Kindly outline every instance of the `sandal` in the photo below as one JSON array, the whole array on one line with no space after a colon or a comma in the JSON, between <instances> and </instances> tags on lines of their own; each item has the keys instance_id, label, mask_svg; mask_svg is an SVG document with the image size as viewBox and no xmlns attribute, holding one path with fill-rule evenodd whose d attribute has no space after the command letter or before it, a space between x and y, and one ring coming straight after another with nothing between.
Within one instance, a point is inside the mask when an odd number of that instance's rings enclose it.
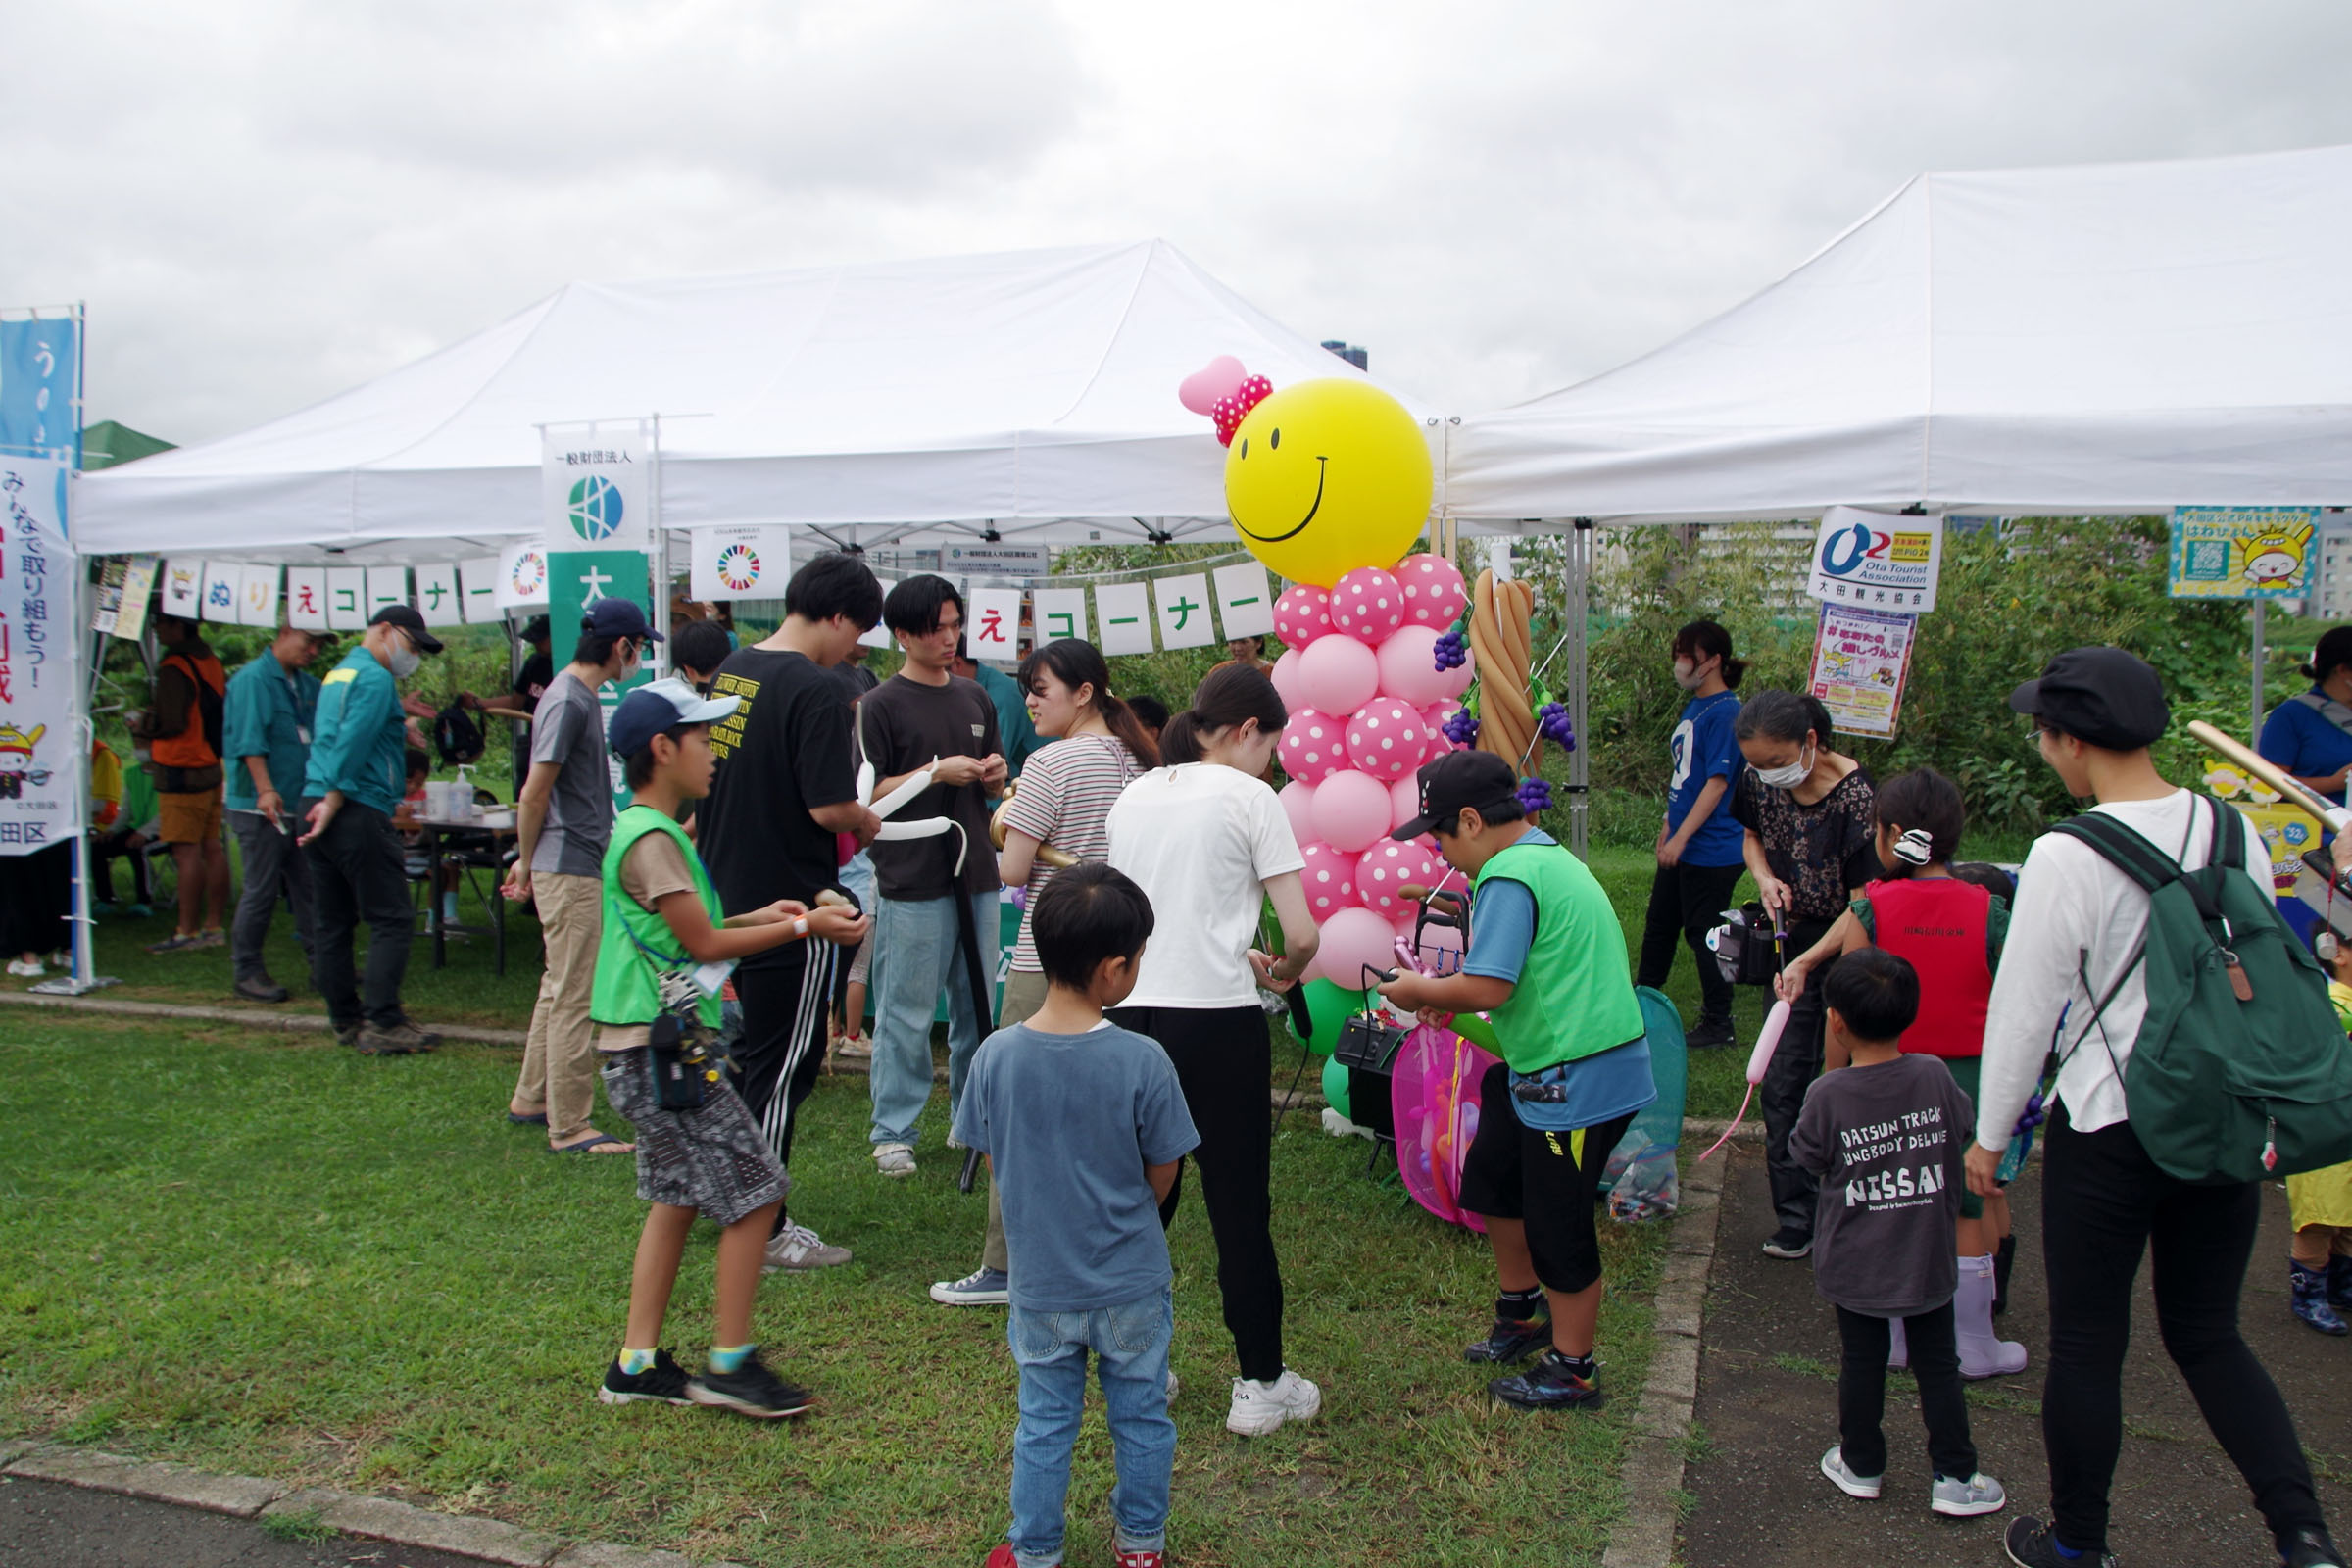
<instances>
[{"instance_id":1,"label":"sandal","mask_svg":"<svg viewBox=\"0 0 2352 1568\"><path fill-rule=\"evenodd\" d=\"M548 1152L552 1154L604 1152L608 1145L613 1152L634 1152L633 1146L610 1135L599 1133L578 1142L563 1146L551 1146Z\"/></svg>"}]
</instances>

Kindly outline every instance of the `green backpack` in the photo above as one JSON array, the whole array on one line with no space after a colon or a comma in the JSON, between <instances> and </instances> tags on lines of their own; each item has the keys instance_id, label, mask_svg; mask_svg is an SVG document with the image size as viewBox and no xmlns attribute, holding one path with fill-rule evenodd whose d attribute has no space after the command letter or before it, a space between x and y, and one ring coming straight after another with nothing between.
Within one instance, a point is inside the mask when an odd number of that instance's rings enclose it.
<instances>
[{"instance_id":1,"label":"green backpack","mask_svg":"<svg viewBox=\"0 0 2352 1568\"><path fill-rule=\"evenodd\" d=\"M2087 812L2053 829L2089 846L2150 894L2150 918L2138 953L2097 1003L2093 1025L2133 968L2144 965L2147 1004L2124 1078L2129 1122L2152 1160L2168 1174L2191 1183L2236 1183L2314 1170L2352 1159L2352 1046L2334 1012L2321 968L2245 873L2244 834L2238 812L2213 800L2213 843L2206 867L2189 872L2145 838L2110 815Z\"/></svg>"}]
</instances>

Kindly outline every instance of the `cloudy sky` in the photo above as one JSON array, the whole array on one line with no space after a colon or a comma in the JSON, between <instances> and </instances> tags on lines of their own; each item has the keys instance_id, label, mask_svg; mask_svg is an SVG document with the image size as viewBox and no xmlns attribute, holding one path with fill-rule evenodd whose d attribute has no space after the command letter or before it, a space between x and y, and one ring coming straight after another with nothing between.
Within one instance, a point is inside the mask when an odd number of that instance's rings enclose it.
<instances>
[{"instance_id":1,"label":"cloudy sky","mask_svg":"<svg viewBox=\"0 0 2352 1568\"><path fill-rule=\"evenodd\" d=\"M2330 0L1910 3L1906 0L1749 0L1698 3L1330 0L679 0L619 6L596 0L218 0L205 5L8 6L0 304L88 302L91 411L182 443L227 433L310 403L492 323L573 278L621 279L1161 235L1296 329L1368 345L1380 372L1459 413L1507 404L1592 374L1652 347L1768 283L1919 171L2184 157L2352 141L2352 7Z\"/></svg>"}]
</instances>

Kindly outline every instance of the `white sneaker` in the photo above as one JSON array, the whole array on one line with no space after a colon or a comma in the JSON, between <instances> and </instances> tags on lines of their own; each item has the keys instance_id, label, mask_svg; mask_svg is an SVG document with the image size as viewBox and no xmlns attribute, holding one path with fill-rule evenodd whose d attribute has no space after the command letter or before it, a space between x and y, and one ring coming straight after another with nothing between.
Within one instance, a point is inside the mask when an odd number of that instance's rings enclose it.
<instances>
[{"instance_id":1,"label":"white sneaker","mask_svg":"<svg viewBox=\"0 0 2352 1568\"><path fill-rule=\"evenodd\" d=\"M46 969L38 959L28 960L21 959L10 959L6 965L7 973L12 976L29 978L38 978L44 975Z\"/></svg>"},{"instance_id":2,"label":"white sneaker","mask_svg":"<svg viewBox=\"0 0 2352 1568\"><path fill-rule=\"evenodd\" d=\"M826 1244L811 1229L797 1223L788 1223L786 1227L771 1238L767 1245L762 1272L787 1271L804 1271L846 1264L852 1260L853 1253L846 1248Z\"/></svg>"},{"instance_id":3,"label":"white sneaker","mask_svg":"<svg viewBox=\"0 0 2352 1568\"><path fill-rule=\"evenodd\" d=\"M873 1153L879 1175L896 1178L910 1176L917 1170L911 1146L904 1143L885 1143L874 1147Z\"/></svg>"},{"instance_id":4,"label":"white sneaker","mask_svg":"<svg viewBox=\"0 0 2352 1568\"><path fill-rule=\"evenodd\" d=\"M1231 1403L1226 1425L1230 1432L1249 1436L1267 1435L1277 1430L1288 1421L1309 1421L1319 1413L1321 1401L1319 1387L1286 1367L1275 1381L1265 1382L1241 1378L1233 1379Z\"/></svg>"},{"instance_id":5,"label":"white sneaker","mask_svg":"<svg viewBox=\"0 0 2352 1568\"><path fill-rule=\"evenodd\" d=\"M1172 1368L1166 1373L1165 1390L1165 1396L1170 1404L1174 1401L1180 1392L1180 1382L1178 1376Z\"/></svg>"},{"instance_id":6,"label":"white sneaker","mask_svg":"<svg viewBox=\"0 0 2352 1568\"><path fill-rule=\"evenodd\" d=\"M1977 1472L1966 1480L1936 1477L1932 1486L1932 1510L1938 1514L1955 1517L1969 1517L1998 1511L2005 1505L2005 1493L1999 1481Z\"/></svg>"},{"instance_id":7,"label":"white sneaker","mask_svg":"<svg viewBox=\"0 0 2352 1568\"><path fill-rule=\"evenodd\" d=\"M1866 1500L1875 1500L1881 1495L1884 1476L1863 1477L1854 1473L1845 1463L1840 1446L1835 1446L1826 1451L1820 1462L1820 1471L1849 1496Z\"/></svg>"}]
</instances>

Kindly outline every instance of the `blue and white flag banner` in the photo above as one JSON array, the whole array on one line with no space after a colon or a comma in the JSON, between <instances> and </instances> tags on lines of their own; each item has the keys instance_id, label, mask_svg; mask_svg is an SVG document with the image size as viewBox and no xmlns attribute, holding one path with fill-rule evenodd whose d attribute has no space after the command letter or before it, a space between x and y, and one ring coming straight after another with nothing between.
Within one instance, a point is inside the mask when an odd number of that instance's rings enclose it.
<instances>
[{"instance_id":1,"label":"blue and white flag banner","mask_svg":"<svg viewBox=\"0 0 2352 1568\"><path fill-rule=\"evenodd\" d=\"M80 828L84 766L74 715L76 648L81 620L74 599L79 573L62 526L70 459L0 456L0 855L17 857L73 840Z\"/></svg>"},{"instance_id":2,"label":"blue and white flag banner","mask_svg":"<svg viewBox=\"0 0 2352 1568\"><path fill-rule=\"evenodd\" d=\"M78 417L81 321L76 311L51 316L0 320L0 452L60 456L71 466L78 463L79 422Z\"/></svg>"}]
</instances>

